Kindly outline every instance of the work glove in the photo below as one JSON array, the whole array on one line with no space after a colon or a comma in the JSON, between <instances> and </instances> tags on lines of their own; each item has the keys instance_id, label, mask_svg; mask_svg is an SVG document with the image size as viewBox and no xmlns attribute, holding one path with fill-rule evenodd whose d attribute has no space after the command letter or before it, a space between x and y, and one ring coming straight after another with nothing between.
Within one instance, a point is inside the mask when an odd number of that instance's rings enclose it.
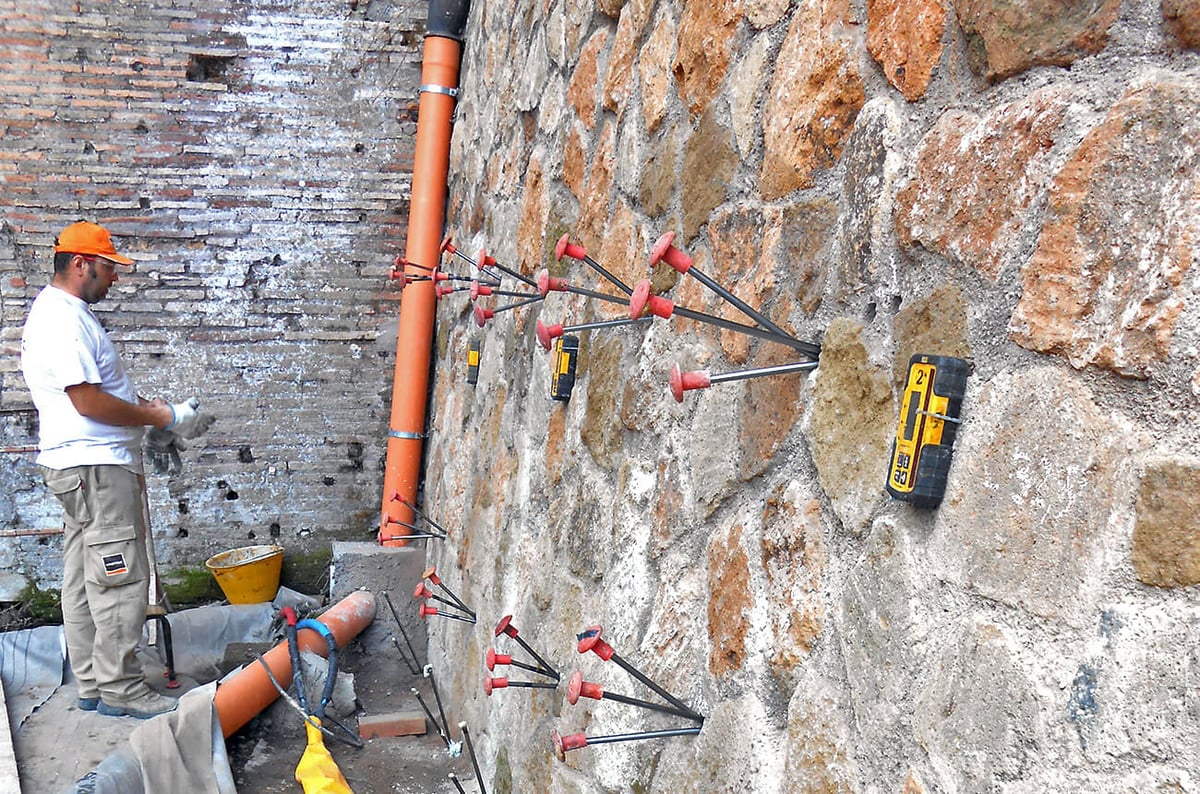
<instances>
[{"instance_id":1,"label":"work glove","mask_svg":"<svg viewBox=\"0 0 1200 794\"><path fill-rule=\"evenodd\" d=\"M199 401L196 397L191 397L186 402L170 405L174 418L164 429L183 439L193 439L205 433L214 421L215 417L198 413Z\"/></svg>"},{"instance_id":2,"label":"work glove","mask_svg":"<svg viewBox=\"0 0 1200 794\"><path fill-rule=\"evenodd\" d=\"M173 476L179 474L182 470L182 460L179 453L187 448L183 442L176 433L170 430L152 428L146 433L145 454L146 461L153 472L160 475L169 472Z\"/></svg>"}]
</instances>

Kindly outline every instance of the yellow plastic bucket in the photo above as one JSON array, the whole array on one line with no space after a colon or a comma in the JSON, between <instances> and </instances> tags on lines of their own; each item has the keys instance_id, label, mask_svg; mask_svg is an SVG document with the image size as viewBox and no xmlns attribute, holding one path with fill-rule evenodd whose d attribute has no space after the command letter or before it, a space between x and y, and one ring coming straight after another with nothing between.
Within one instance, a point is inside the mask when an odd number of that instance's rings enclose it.
<instances>
[{"instance_id":1,"label":"yellow plastic bucket","mask_svg":"<svg viewBox=\"0 0 1200 794\"><path fill-rule=\"evenodd\" d=\"M278 591L284 550L281 546L257 545L232 549L212 556L206 562L206 567L210 570L230 604L247 604L271 601Z\"/></svg>"}]
</instances>

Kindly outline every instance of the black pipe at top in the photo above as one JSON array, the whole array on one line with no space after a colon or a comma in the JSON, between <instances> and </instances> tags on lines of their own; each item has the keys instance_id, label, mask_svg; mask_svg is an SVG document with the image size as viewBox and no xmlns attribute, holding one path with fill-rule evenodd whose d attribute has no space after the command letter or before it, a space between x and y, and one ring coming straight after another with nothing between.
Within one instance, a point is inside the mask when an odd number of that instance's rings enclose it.
<instances>
[{"instance_id":1,"label":"black pipe at top","mask_svg":"<svg viewBox=\"0 0 1200 794\"><path fill-rule=\"evenodd\" d=\"M437 36L462 41L470 6L470 0L430 0L426 36Z\"/></svg>"}]
</instances>

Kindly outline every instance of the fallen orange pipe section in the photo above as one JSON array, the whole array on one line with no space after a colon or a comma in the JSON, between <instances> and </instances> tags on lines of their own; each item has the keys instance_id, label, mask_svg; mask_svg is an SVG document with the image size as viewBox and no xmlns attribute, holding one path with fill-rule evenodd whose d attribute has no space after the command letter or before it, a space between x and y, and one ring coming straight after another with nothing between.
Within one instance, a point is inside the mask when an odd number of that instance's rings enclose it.
<instances>
[{"instance_id":1,"label":"fallen orange pipe section","mask_svg":"<svg viewBox=\"0 0 1200 794\"><path fill-rule=\"evenodd\" d=\"M214 698L214 704L225 738L230 737L279 697L265 670L257 661L247 665L229 680L219 685ZM316 619L330 629L340 649L369 625L374 618L376 607L374 594L366 591L355 591ZM286 640L262 656L282 688L291 685L293 675ZM314 631L306 630L299 633L298 638L301 649L311 651L325 657L328 652L327 642Z\"/></svg>"},{"instance_id":2,"label":"fallen orange pipe section","mask_svg":"<svg viewBox=\"0 0 1200 794\"><path fill-rule=\"evenodd\" d=\"M461 54L461 33L467 17L467 0L431 2L429 30L424 42L419 109L407 238L405 275L425 276L439 263L443 236L452 119L456 102ZM378 538L381 545L407 545L404 536L412 533L409 528L393 522L414 523L415 517L405 501L415 504L420 476L432 352L436 295L432 280L409 282L402 293L384 479L383 500Z\"/></svg>"}]
</instances>

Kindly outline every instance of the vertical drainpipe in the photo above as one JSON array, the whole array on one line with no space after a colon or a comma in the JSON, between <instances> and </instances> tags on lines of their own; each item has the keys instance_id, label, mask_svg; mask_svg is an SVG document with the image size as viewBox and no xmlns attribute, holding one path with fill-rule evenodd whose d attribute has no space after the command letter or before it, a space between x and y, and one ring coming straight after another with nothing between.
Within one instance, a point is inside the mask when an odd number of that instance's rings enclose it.
<instances>
[{"instance_id":1,"label":"vertical drainpipe","mask_svg":"<svg viewBox=\"0 0 1200 794\"><path fill-rule=\"evenodd\" d=\"M424 43L417 130L406 246L406 274L424 276L439 263L443 235L452 122L457 96L463 36L471 0L431 0ZM412 531L391 521L413 522L414 516L400 499L415 503L419 484L432 349L436 297L432 281L417 281L405 287L402 294L386 458L379 540L382 545L405 545L404 537Z\"/></svg>"}]
</instances>

